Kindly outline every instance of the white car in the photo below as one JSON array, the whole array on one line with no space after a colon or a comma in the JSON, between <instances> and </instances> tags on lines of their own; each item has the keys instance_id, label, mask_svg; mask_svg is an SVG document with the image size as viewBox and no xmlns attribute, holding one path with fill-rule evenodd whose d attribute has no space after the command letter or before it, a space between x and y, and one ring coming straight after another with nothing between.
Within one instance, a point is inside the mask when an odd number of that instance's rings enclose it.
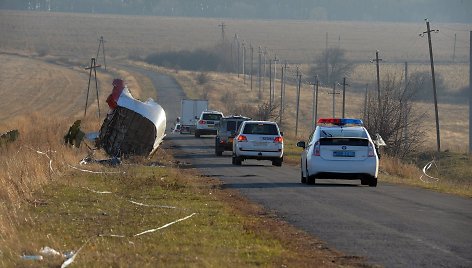
<instances>
[{"instance_id":1,"label":"white car","mask_svg":"<svg viewBox=\"0 0 472 268\"><path fill-rule=\"evenodd\" d=\"M316 128L310 136L308 143L304 141L299 141L296 146L305 148L301 155L301 183L314 184L316 179L328 178L333 179L346 179L351 180L360 179L362 185L368 185L374 188L377 184L379 160L374 143L368 132L363 126L362 120L358 119L349 119L330 118L326 119L320 119Z\"/></svg>"},{"instance_id":2,"label":"white car","mask_svg":"<svg viewBox=\"0 0 472 268\"><path fill-rule=\"evenodd\" d=\"M223 113L222 113L218 111L210 111L206 110L208 111L203 111L198 119L196 123L195 132L194 134L197 139L201 135L216 135L217 133L217 127L219 123L221 118L223 117Z\"/></svg>"},{"instance_id":3,"label":"white car","mask_svg":"<svg viewBox=\"0 0 472 268\"><path fill-rule=\"evenodd\" d=\"M233 150L232 163L235 165L241 165L245 159L268 160L272 160L272 165L277 166L282 166L283 158L283 138L278 126L275 122L265 121L244 121L241 125L233 141Z\"/></svg>"}]
</instances>

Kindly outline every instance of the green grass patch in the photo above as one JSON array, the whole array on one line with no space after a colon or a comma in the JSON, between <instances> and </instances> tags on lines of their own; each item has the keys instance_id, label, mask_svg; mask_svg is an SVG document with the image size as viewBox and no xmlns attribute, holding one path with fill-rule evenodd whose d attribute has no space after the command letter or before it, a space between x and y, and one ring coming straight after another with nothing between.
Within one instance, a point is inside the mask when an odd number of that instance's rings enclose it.
<instances>
[{"instance_id":1,"label":"green grass patch","mask_svg":"<svg viewBox=\"0 0 472 268\"><path fill-rule=\"evenodd\" d=\"M250 228L256 219L239 213L217 197L218 188L216 184L200 180L208 180L184 174L168 168L136 166L127 169L125 174L113 175L90 175L82 173L75 173L66 180L47 186L42 192L37 194L36 199L41 201L41 205L27 207L19 218L24 219L19 222L17 247L2 249L3 257L2 266L59 266L64 259L57 257L46 257L42 262L20 260L20 255L38 255L41 248L47 246L62 252L78 250L81 246L85 245L75 259L75 264L80 267L141 266L206 266L215 267L268 266L278 265L286 251L281 242L267 232ZM133 236L149 229L154 229L187 216L196 213L193 217L152 233L139 236ZM110 191L112 194L99 194L92 191ZM129 201L142 203L150 206L139 206ZM116 235L125 237L110 237Z\"/></svg>"},{"instance_id":2,"label":"green grass patch","mask_svg":"<svg viewBox=\"0 0 472 268\"><path fill-rule=\"evenodd\" d=\"M294 165L298 165L300 162L301 153L304 152L302 148L296 146L297 142L301 140L295 140L294 138L288 137L284 137L284 162Z\"/></svg>"}]
</instances>

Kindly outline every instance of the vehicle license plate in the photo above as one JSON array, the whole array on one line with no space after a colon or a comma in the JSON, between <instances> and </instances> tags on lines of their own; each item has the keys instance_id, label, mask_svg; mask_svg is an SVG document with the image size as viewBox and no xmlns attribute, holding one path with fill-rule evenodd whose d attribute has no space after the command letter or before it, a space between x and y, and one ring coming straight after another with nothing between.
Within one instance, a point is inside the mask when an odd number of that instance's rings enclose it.
<instances>
[{"instance_id":1,"label":"vehicle license plate","mask_svg":"<svg viewBox=\"0 0 472 268\"><path fill-rule=\"evenodd\" d=\"M353 151L334 151L333 153L333 157L355 157L355 152Z\"/></svg>"},{"instance_id":2,"label":"vehicle license plate","mask_svg":"<svg viewBox=\"0 0 472 268\"><path fill-rule=\"evenodd\" d=\"M265 146L268 144L265 142L254 142L254 145L257 146Z\"/></svg>"},{"instance_id":3,"label":"vehicle license plate","mask_svg":"<svg viewBox=\"0 0 472 268\"><path fill-rule=\"evenodd\" d=\"M206 121L207 124L214 124L214 121Z\"/></svg>"}]
</instances>

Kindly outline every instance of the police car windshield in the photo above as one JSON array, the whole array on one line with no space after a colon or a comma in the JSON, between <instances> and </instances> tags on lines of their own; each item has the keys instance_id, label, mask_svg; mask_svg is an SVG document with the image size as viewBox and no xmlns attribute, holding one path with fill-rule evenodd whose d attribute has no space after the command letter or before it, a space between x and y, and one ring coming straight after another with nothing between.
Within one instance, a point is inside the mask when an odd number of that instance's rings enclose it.
<instances>
[{"instance_id":1,"label":"police car windshield","mask_svg":"<svg viewBox=\"0 0 472 268\"><path fill-rule=\"evenodd\" d=\"M343 128L332 128L330 129L323 129L320 134L321 139L322 138L337 137L343 137L362 138L367 138L367 133L363 130L360 129L356 130L351 130Z\"/></svg>"}]
</instances>

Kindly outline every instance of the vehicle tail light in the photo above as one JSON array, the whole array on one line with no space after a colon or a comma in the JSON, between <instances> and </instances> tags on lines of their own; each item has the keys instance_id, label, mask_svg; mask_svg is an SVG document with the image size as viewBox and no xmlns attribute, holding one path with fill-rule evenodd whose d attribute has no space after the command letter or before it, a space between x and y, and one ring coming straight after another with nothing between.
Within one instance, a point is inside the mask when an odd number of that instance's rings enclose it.
<instances>
[{"instance_id":1,"label":"vehicle tail light","mask_svg":"<svg viewBox=\"0 0 472 268\"><path fill-rule=\"evenodd\" d=\"M221 144L225 144L225 141L224 140L220 140L219 143Z\"/></svg>"},{"instance_id":2,"label":"vehicle tail light","mask_svg":"<svg viewBox=\"0 0 472 268\"><path fill-rule=\"evenodd\" d=\"M204 120L199 120L198 124L199 123L201 125L207 124L206 123L206 121Z\"/></svg>"},{"instance_id":3,"label":"vehicle tail light","mask_svg":"<svg viewBox=\"0 0 472 268\"><path fill-rule=\"evenodd\" d=\"M274 138L274 143L283 143L283 137L279 136Z\"/></svg>"},{"instance_id":4,"label":"vehicle tail light","mask_svg":"<svg viewBox=\"0 0 472 268\"><path fill-rule=\"evenodd\" d=\"M314 156L320 156L320 143L321 142L317 141L314 146L313 153Z\"/></svg>"},{"instance_id":5,"label":"vehicle tail light","mask_svg":"<svg viewBox=\"0 0 472 268\"><path fill-rule=\"evenodd\" d=\"M243 135L239 135L237 138L238 141L242 142L243 141L247 141L247 137Z\"/></svg>"},{"instance_id":6,"label":"vehicle tail light","mask_svg":"<svg viewBox=\"0 0 472 268\"><path fill-rule=\"evenodd\" d=\"M368 153L368 157L374 157L375 155L374 147L373 147L372 143L369 142Z\"/></svg>"}]
</instances>

